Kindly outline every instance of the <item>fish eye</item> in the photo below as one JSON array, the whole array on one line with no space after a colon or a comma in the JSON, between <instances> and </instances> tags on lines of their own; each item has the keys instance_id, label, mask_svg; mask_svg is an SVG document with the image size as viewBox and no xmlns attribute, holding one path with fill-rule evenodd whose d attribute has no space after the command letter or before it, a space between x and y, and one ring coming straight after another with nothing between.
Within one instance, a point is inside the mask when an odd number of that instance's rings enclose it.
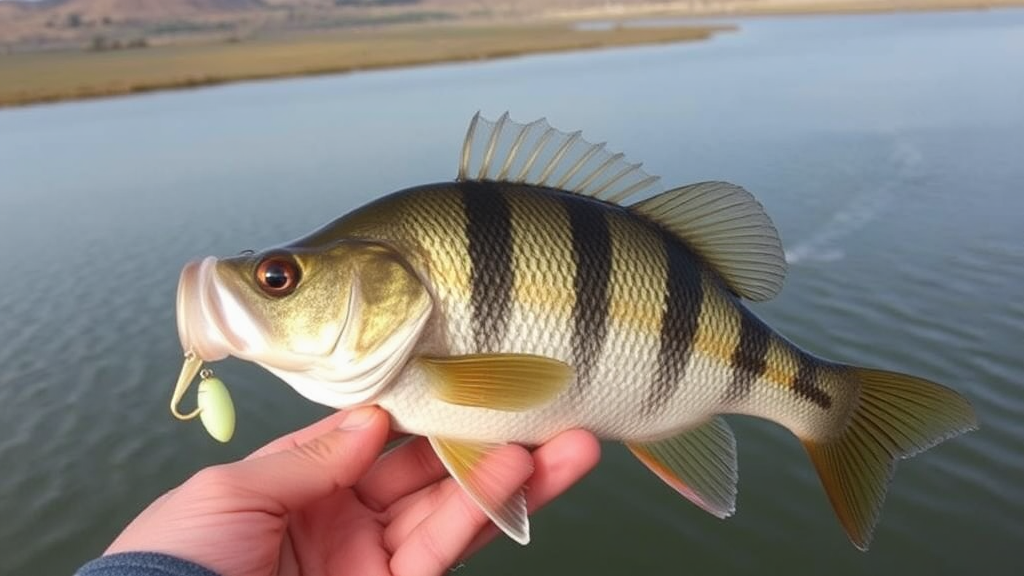
<instances>
[{"instance_id":1,"label":"fish eye","mask_svg":"<svg viewBox=\"0 0 1024 576\"><path fill-rule=\"evenodd\" d=\"M255 279L260 288L268 295L274 297L280 297L287 296L296 288L301 276L298 266L291 258L279 255L274 255L263 260L257 267L255 273Z\"/></svg>"}]
</instances>

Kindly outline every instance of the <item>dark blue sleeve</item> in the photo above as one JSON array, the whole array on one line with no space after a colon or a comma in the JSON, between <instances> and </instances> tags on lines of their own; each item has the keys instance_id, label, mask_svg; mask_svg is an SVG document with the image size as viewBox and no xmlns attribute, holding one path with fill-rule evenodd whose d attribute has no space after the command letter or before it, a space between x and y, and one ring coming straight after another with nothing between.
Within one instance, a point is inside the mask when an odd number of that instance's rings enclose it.
<instances>
[{"instance_id":1,"label":"dark blue sleeve","mask_svg":"<svg viewBox=\"0 0 1024 576\"><path fill-rule=\"evenodd\" d=\"M125 552L101 557L91 561L84 565L77 571L75 576L219 576L219 575L197 564L169 555L151 552Z\"/></svg>"}]
</instances>

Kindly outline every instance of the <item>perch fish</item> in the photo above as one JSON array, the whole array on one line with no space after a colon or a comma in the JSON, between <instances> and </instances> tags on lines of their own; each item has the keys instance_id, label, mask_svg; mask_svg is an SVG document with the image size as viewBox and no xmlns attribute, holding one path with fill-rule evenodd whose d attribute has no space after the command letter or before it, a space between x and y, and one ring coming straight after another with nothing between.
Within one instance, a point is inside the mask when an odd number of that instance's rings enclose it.
<instances>
[{"instance_id":1,"label":"perch fish","mask_svg":"<svg viewBox=\"0 0 1024 576\"><path fill-rule=\"evenodd\" d=\"M542 120L518 125L505 114L493 122L475 115L468 130L456 181L410 187L376 200L295 241L259 252L191 262L182 271L177 298L178 331L186 356L172 410L202 364L233 356L260 364L310 400L339 409L375 403L389 412L397 429L427 438L450 473L503 532L524 545L530 537L523 493L501 502L489 497L488 474L482 468L488 454L506 443L537 445L568 429L583 428L603 439L621 441L658 477L702 509L722 519L735 511L737 475L735 439L722 414L749 414L784 425L803 443L842 526L858 549L868 546L896 462L977 426L971 405L955 391L914 376L832 362L806 352L767 326L742 301L766 301L779 293L787 267L778 233L760 203L741 187L724 182L702 182L660 192L657 178L576 133L561 133ZM207 418L218 428L218 413Z\"/></svg>"}]
</instances>

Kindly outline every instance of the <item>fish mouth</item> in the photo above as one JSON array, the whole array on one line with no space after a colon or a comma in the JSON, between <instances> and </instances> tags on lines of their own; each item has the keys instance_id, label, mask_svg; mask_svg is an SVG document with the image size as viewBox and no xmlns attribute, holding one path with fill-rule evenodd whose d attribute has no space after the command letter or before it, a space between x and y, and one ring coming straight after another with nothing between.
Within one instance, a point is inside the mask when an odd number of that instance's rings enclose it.
<instances>
[{"instance_id":1,"label":"fish mouth","mask_svg":"<svg viewBox=\"0 0 1024 576\"><path fill-rule=\"evenodd\" d=\"M216 270L217 258L207 257L202 260L189 262L182 270L177 293L176 311L178 332L182 347L186 354L191 353L203 361L210 362L224 359L234 351L245 350L245 343L226 327L224 301L216 282Z\"/></svg>"}]
</instances>

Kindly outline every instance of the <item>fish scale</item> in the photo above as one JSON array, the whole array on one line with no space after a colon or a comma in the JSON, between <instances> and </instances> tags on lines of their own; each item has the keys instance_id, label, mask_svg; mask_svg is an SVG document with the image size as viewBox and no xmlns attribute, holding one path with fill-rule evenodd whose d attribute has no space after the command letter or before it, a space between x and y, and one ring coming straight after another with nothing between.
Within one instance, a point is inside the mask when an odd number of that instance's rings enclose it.
<instances>
[{"instance_id":1,"label":"fish scale","mask_svg":"<svg viewBox=\"0 0 1024 576\"><path fill-rule=\"evenodd\" d=\"M559 396L545 411L527 414L440 408L437 416L401 409L391 410L403 427L424 434L443 432L453 438L492 438L483 427L498 427L508 440L536 444L550 438L539 431L562 429L572 423L595 431L610 439L658 438L686 428L720 410L727 402L722 401L738 367L726 356L705 353L689 364L677 343L693 340L703 296L690 296L691 310L673 317L665 312L672 301L666 298L665 277L670 271L662 232L614 205L600 205L612 223L613 251L629 264L618 267L610 276L610 292L621 310L661 310L656 336L608 321L610 341L593 370L600 394L583 405L568 395ZM530 216L521 234L512 236L513 252L535 255L506 272L516 278L542 277L545 291L561 294L529 313L527 304L512 300L509 314L517 320L507 322L501 348L504 352L542 355L572 364L573 323L567 322L565 308L575 303L575 261L569 259L571 239L565 233L553 238L554 223L568 221L567 215L535 206L553 207L543 197L565 195L560 191L491 185L501 194L518 197L513 203ZM442 318L473 318L474 300L465 298L465 282L472 284L466 229L434 226L418 227L413 224L427 214L454 205L446 196L462 196L466 192L448 185L417 188L403 196L388 198L388 211L399 224L388 229L405 230L409 237L394 236L387 239L401 245L446 246L442 259L435 257L425 273L433 275L428 282L450 296L438 299ZM725 309L743 310L743 317L754 318L719 282L710 290L692 288L703 276L713 278L709 271L702 272L699 258L683 255L680 274L692 276L678 283L715 301L718 312L709 314L704 322L712 325L731 315ZM758 393L746 402L733 402L731 411L784 420L795 411L804 417L794 427L816 418L803 410L798 399ZM494 351L477 346L475 331L480 324L442 326L450 344L444 353L459 355ZM366 236L359 213L349 222L348 236ZM663 417L651 418L653 398L661 396ZM755 322L763 342L773 337L759 320ZM636 381L649 383L643 400L638 399ZM800 352L783 340L781 344L790 357L798 358ZM751 386L779 386L752 375ZM553 426L536 426L536 418L561 423ZM430 402L417 392L411 397L417 403ZM671 321L665 335L660 334L667 316ZM482 414L479 419L463 414L459 410ZM694 370L695 378L683 378L686 370ZM396 385L393 393L400 396L405 386ZM686 250L685 246L673 242L674 250ZM638 380L638 369L649 375ZM727 330L712 328L710 332L720 334ZM480 283L493 290L487 278ZM369 218L377 227L378 215ZM551 258L552 249L562 257Z\"/></svg>"},{"instance_id":2,"label":"fish scale","mask_svg":"<svg viewBox=\"0 0 1024 576\"><path fill-rule=\"evenodd\" d=\"M501 351L550 357L572 364L574 357L570 343L574 337L591 345L594 341L593 331L576 332L577 325L566 321L565 306L591 316L608 318L608 304L576 308L575 262L549 257L551 252L572 254L565 245L573 240L563 234L558 241L542 232L550 222L531 219L519 235L512 236L513 253L533 255L513 265L511 255L501 256L510 269L499 270L493 265L498 249L486 248L498 243L487 237L479 241L491 267L477 281L491 300L459 297L454 286L441 291L454 296L440 299L441 318L482 316L485 322L473 322L471 331L443 330L451 342L446 354L457 355L491 352L494 348L479 345L494 334L486 322L497 308L506 306L493 301L507 302L507 315L517 321L504 322ZM707 404L680 393L689 347L675 344L693 340L701 298L700 273L696 258L679 258L685 267L678 272L695 277L677 282L690 292L694 313L662 314L668 319L665 337L639 333L627 325L612 326L617 345L603 347L596 363L591 388L605 392L585 403L576 402L571 394L563 393L541 417L579 423L616 439L626 439L632 432L655 438L685 427L707 416L689 409ZM453 250L444 252L450 260L434 260L429 283L440 288L447 282L461 282L465 274L457 272L473 261L469 248L473 243L458 241L473 229L468 225L466 230L429 228L399 242L468 247L465 255ZM615 284L628 307L643 301L648 309L666 308L665 278L636 286L637 273L632 267L622 267L607 280ZM641 222L634 226L617 225L616 230L630 229L632 234L616 238L615 248L629 254L643 254L648 258L661 260L659 268L670 274L663 251L652 253L645 247L658 244L659 231ZM497 295L502 289L512 291L510 286L495 288L493 280L504 275L528 287L530 277L545 277L545 289L556 294L550 302L532 303ZM396 219L431 209L437 196L465 192L442 187L421 188L400 199L392 198L390 208ZM549 438L537 435L533 422L523 421L527 414L486 413L482 421L501 428L504 435L522 427L524 434L511 439L536 444ZM536 213L528 206L548 203L545 197L563 192L495 187L495 193L520 196L516 202L524 215ZM716 369L697 367L698 373L706 376L692 389L699 395L713 396L730 374L728 365L722 364ZM646 395L638 396L633 376L639 362L653 375ZM637 423L637 416L650 416L653 408L640 398L655 398L661 408L673 405L664 418L646 418ZM632 218L616 206L587 201L607 213L604 217L617 220ZM479 437L487 433L467 427L448 431L448 437ZM497 218L489 217L490 226L481 232L494 235ZM420 430L424 425L419 420L407 428ZM557 222L568 219L549 211ZM509 217L504 224L509 230L514 226ZM578 203L552 206L565 209ZM497 237L506 236L506 231L498 230ZM398 409L394 414L404 414L409 411ZM518 213L501 209L505 215ZM398 228L413 231L411 225ZM485 337L475 332L483 328ZM440 237L427 239L424 234ZM394 394L401 394L397 385Z\"/></svg>"},{"instance_id":3,"label":"fish scale","mask_svg":"<svg viewBox=\"0 0 1024 576\"><path fill-rule=\"evenodd\" d=\"M658 192L655 177L575 133L560 132L543 121L518 125L505 114L494 123L475 116L465 139L458 180L403 189L362 207L289 244L256 253L190 263L183 269L178 296L179 333L187 359L174 394L177 400L203 363L231 355L260 364L314 401L340 408L376 403L390 413L397 429L428 437L445 468L497 526L521 544L530 540L525 498L496 499L493 478L502 473L500 447L509 443L540 444L567 430L580 427L606 440L622 440L644 465L684 497L715 516L726 517L735 510L737 472L735 439L722 414L747 414L777 422L792 431L804 445L843 528L857 548L867 549L895 462L977 426L970 404L950 389L913 376L831 362L806 353L758 319L742 302L770 300L781 288L786 266L779 235L761 205L746 190L726 182L703 182Z\"/></svg>"}]
</instances>

